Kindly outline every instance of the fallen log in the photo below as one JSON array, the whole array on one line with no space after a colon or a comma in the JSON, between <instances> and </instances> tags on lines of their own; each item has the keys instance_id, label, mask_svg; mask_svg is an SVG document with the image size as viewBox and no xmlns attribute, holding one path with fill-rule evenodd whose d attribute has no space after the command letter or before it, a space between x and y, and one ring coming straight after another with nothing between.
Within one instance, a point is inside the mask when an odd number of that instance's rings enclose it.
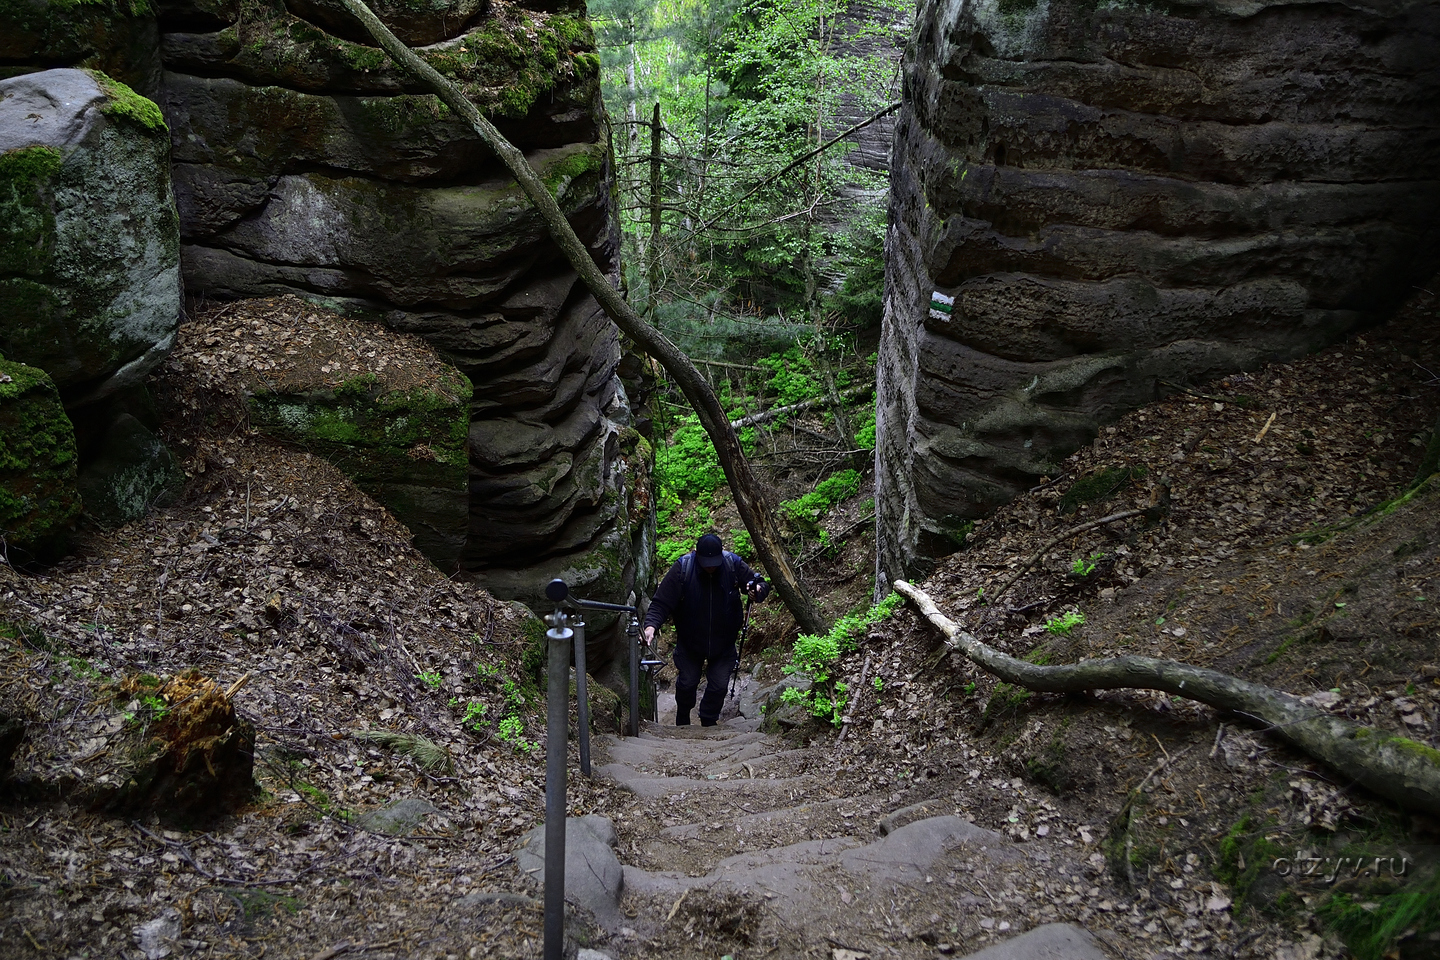
<instances>
[{"instance_id":1,"label":"fallen log","mask_svg":"<svg viewBox=\"0 0 1440 960\"><path fill-rule=\"evenodd\" d=\"M911 601L944 634L947 644L998 678L1033 691L1067 693L1120 688L1160 690L1245 716L1375 793L1411 809L1440 815L1440 752L1413 740L1332 716L1290 694L1209 669L1169 660L1138 656L1081 661L1077 664L1042 666L1011 657L980 641L943 615L925 592L904 580L896 580L893 588Z\"/></svg>"},{"instance_id":2,"label":"fallen log","mask_svg":"<svg viewBox=\"0 0 1440 960\"><path fill-rule=\"evenodd\" d=\"M731 428L737 430L769 421L784 415L801 412L832 403L831 397L826 396L802 402L775 408L749 415L730 422ZM838 391L838 396L845 399L866 395L874 390L874 383L868 383Z\"/></svg>"}]
</instances>

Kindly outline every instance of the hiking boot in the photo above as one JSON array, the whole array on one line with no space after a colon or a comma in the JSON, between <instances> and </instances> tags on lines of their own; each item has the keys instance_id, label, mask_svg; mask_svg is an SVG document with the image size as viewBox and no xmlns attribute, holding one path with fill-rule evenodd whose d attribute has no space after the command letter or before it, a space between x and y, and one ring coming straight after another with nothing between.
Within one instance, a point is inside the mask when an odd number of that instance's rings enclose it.
<instances>
[{"instance_id":1,"label":"hiking boot","mask_svg":"<svg viewBox=\"0 0 1440 960\"><path fill-rule=\"evenodd\" d=\"M690 716L688 711L683 713L677 713L675 722L676 726L686 726L691 724Z\"/></svg>"},{"instance_id":2,"label":"hiking boot","mask_svg":"<svg viewBox=\"0 0 1440 960\"><path fill-rule=\"evenodd\" d=\"M708 720L702 718L701 723L701 727L712 727L717 725L718 721L716 720Z\"/></svg>"}]
</instances>

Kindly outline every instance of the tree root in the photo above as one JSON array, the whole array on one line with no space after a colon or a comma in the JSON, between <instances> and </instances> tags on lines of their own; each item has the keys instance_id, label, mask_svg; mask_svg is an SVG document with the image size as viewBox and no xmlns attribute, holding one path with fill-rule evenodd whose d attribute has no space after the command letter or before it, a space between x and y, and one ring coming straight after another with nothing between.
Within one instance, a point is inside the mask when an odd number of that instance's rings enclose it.
<instances>
[{"instance_id":1,"label":"tree root","mask_svg":"<svg viewBox=\"0 0 1440 960\"><path fill-rule=\"evenodd\" d=\"M1069 665L1041 666L1011 657L979 641L941 613L928 595L907 581L896 580L893 588L914 602L918 608L945 636L948 645L1003 681L1041 692L1075 692L1111 688L1156 689L1254 719L1289 743L1375 793L1410 809L1440 815L1440 751L1403 737L1327 714L1290 694L1208 669L1168 660L1139 656L1084 661Z\"/></svg>"}]
</instances>

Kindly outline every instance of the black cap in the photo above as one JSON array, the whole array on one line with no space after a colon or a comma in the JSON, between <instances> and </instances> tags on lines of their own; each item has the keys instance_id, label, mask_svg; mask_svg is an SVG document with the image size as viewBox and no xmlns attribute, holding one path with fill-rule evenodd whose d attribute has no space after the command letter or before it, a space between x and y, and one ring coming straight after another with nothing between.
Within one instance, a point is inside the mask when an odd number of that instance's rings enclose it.
<instances>
[{"instance_id":1,"label":"black cap","mask_svg":"<svg viewBox=\"0 0 1440 960\"><path fill-rule=\"evenodd\" d=\"M695 553L698 562L701 567L707 569L712 569L720 566L723 561L723 543L720 537L712 532L700 537L696 544Z\"/></svg>"}]
</instances>

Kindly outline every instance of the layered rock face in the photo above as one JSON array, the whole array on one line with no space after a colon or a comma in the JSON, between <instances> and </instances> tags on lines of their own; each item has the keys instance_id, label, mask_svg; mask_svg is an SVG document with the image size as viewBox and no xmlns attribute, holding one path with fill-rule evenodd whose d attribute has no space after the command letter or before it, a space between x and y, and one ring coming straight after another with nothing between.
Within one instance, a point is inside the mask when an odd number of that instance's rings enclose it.
<instances>
[{"instance_id":1,"label":"layered rock face","mask_svg":"<svg viewBox=\"0 0 1440 960\"><path fill-rule=\"evenodd\" d=\"M1060 461L1120 414L1153 398L1165 382L1184 384L1311 351L1358 325L1381 320L1440 260L1440 4L1412 2L1310 6L1215 0L1158 8L1044 0L926 0L905 63L905 106L895 139L885 327L878 374L877 489L882 579L923 572L927 558L951 551L962 525L1058 469Z\"/></svg>"},{"instance_id":2,"label":"layered rock face","mask_svg":"<svg viewBox=\"0 0 1440 960\"><path fill-rule=\"evenodd\" d=\"M181 214L185 282L192 295L223 299L295 293L425 338L473 382L469 521L460 567L500 596L534 599L551 576L566 576L581 595L620 600L645 576L628 515L635 484L626 466L628 403L615 371L620 355L617 336L502 165L436 98L420 91L374 47L338 4L309 0L254 9L221 2L188 4L161 11L164 73L160 102L172 124L177 201ZM376 5L377 14L493 115L502 132L527 153L600 263L613 268L617 245L609 210L608 136L598 95L598 61L583 7L437 0L423 5Z\"/></svg>"}]
</instances>

